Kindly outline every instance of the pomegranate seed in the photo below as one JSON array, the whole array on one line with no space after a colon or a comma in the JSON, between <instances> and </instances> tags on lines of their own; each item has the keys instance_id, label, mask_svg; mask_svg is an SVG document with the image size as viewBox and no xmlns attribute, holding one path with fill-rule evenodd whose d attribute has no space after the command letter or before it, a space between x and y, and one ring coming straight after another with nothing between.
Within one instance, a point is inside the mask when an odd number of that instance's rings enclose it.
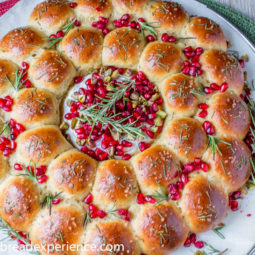
<instances>
[{"instance_id":1,"label":"pomegranate seed","mask_svg":"<svg viewBox=\"0 0 255 255\"><path fill-rule=\"evenodd\" d=\"M114 20L114 26L117 28L123 27L122 26L121 20Z\"/></svg>"},{"instance_id":2,"label":"pomegranate seed","mask_svg":"<svg viewBox=\"0 0 255 255\"><path fill-rule=\"evenodd\" d=\"M44 165L41 166L37 168L36 169L36 175L39 176L44 175L45 174L47 170L47 166L42 166Z\"/></svg>"},{"instance_id":3,"label":"pomegranate seed","mask_svg":"<svg viewBox=\"0 0 255 255\"><path fill-rule=\"evenodd\" d=\"M129 211L128 213L128 209L121 209L117 210L117 213L122 216L128 215Z\"/></svg>"},{"instance_id":4,"label":"pomegranate seed","mask_svg":"<svg viewBox=\"0 0 255 255\"><path fill-rule=\"evenodd\" d=\"M64 32L61 30L57 32L56 35L59 39L60 38L64 37Z\"/></svg>"},{"instance_id":5,"label":"pomegranate seed","mask_svg":"<svg viewBox=\"0 0 255 255\"><path fill-rule=\"evenodd\" d=\"M139 194L138 192L137 199L137 203L140 204L144 204L145 203L145 199L144 195L140 192Z\"/></svg>"},{"instance_id":6,"label":"pomegranate seed","mask_svg":"<svg viewBox=\"0 0 255 255\"><path fill-rule=\"evenodd\" d=\"M220 88L220 86L215 83L211 83L210 86L211 89L215 90L219 90Z\"/></svg>"},{"instance_id":7,"label":"pomegranate seed","mask_svg":"<svg viewBox=\"0 0 255 255\"><path fill-rule=\"evenodd\" d=\"M228 88L228 83L224 82L226 83L223 83L220 87L220 92L222 92L222 93L226 91Z\"/></svg>"},{"instance_id":8,"label":"pomegranate seed","mask_svg":"<svg viewBox=\"0 0 255 255\"><path fill-rule=\"evenodd\" d=\"M96 21L92 23L92 27L96 28L97 26L97 22Z\"/></svg>"},{"instance_id":9,"label":"pomegranate seed","mask_svg":"<svg viewBox=\"0 0 255 255\"><path fill-rule=\"evenodd\" d=\"M58 37L56 36L58 35L52 34L48 37L54 39Z\"/></svg>"},{"instance_id":10,"label":"pomegranate seed","mask_svg":"<svg viewBox=\"0 0 255 255\"><path fill-rule=\"evenodd\" d=\"M235 191L231 196L232 199L236 200L240 198L242 193L241 191Z\"/></svg>"},{"instance_id":11,"label":"pomegranate seed","mask_svg":"<svg viewBox=\"0 0 255 255\"><path fill-rule=\"evenodd\" d=\"M185 173L189 173L195 170L194 167L194 165L192 164L186 164L184 167L184 171Z\"/></svg>"},{"instance_id":12,"label":"pomegranate seed","mask_svg":"<svg viewBox=\"0 0 255 255\"><path fill-rule=\"evenodd\" d=\"M240 64L242 68L245 68L245 63L243 59L240 59L239 61L239 65Z\"/></svg>"},{"instance_id":13,"label":"pomegranate seed","mask_svg":"<svg viewBox=\"0 0 255 255\"><path fill-rule=\"evenodd\" d=\"M195 233L191 233L189 239L190 237L191 242L194 243L195 243L197 238Z\"/></svg>"},{"instance_id":14,"label":"pomegranate seed","mask_svg":"<svg viewBox=\"0 0 255 255\"><path fill-rule=\"evenodd\" d=\"M98 21L97 24L97 28L100 29L104 29L106 25L104 22L100 21Z\"/></svg>"},{"instance_id":15,"label":"pomegranate seed","mask_svg":"<svg viewBox=\"0 0 255 255\"><path fill-rule=\"evenodd\" d=\"M201 168L204 172L208 172L209 168L208 164L204 162L201 163Z\"/></svg>"},{"instance_id":16,"label":"pomegranate seed","mask_svg":"<svg viewBox=\"0 0 255 255\"><path fill-rule=\"evenodd\" d=\"M191 62L193 63L197 63L198 61L198 64L200 59L198 55L196 55L192 57ZM201 65L200 64L200 66L201 66Z\"/></svg>"},{"instance_id":17,"label":"pomegranate seed","mask_svg":"<svg viewBox=\"0 0 255 255\"><path fill-rule=\"evenodd\" d=\"M29 69L29 64L27 62L23 61L21 64L22 69L25 71Z\"/></svg>"},{"instance_id":18,"label":"pomegranate seed","mask_svg":"<svg viewBox=\"0 0 255 255\"><path fill-rule=\"evenodd\" d=\"M190 239L191 238L187 238L184 244L184 247L190 247L192 243Z\"/></svg>"},{"instance_id":19,"label":"pomegranate seed","mask_svg":"<svg viewBox=\"0 0 255 255\"><path fill-rule=\"evenodd\" d=\"M41 184L46 182L48 178L46 175L42 175L38 180L38 184L39 182Z\"/></svg>"},{"instance_id":20,"label":"pomegranate seed","mask_svg":"<svg viewBox=\"0 0 255 255\"><path fill-rule=\"evenodd\" d=\"M146 75L141 71L139 71L136 76L139 81L143 81L147 79Z\"/></svg>"},{"instance_id":21,"label":"pomegranate seed","mask_svg":"<svg viewBox=\"0 0 255 255\"><path fill-rule=\"evenodd\" d=\"M146 22L144 18L140 17L139 19L138 17L138 21L144 23L142 22Z\"/></svg>"},{"instance_id":22,"label":"pomegranate seed","mask_svg":"<svg viewBox=\"0 0 255 255\"><path fill-rule=\"evenodd\" d=\"M9 148L5 148L3 152L3 156L8 157L11 153L11 149Z\"/></svg>"},{"instance_id":23,"label":"pomegranate seed","mask_svg":"<svg viewBox=\"0 0 255 255\"><path fill-rule=\"evenodd\" d=\"M209 113L205 110L204 110L200 112L198 116L201 118L205 118L208 114Z\"/></svg>"},{"instance_id":24,"label":"pomegranate seed","mask_svg":"<svg viewBox=\"0 0 255 255\"><path fill-rule=\"evenodd\" d=\"M109 20L110 19L100 16L99 19L99 21L104 22L102 23L107 24Z\"/></svg>"},{"instance_id":25,"label":"pomegranate seed","mask_svg":"<svg viewBox=\"0 0 255 255\"><path fill-rule=\"evenodd\" d=\"M156 203L156 199L150 196L145 196L145 201L149 203L154 204Z\"/></svg>"},{"instance_id":26,"label":"pomegranate seed","mask_svg":"<svg viewBox=\"0 0 255 255\"><path fill-rule=\"evenodd\" d=\"M124 14L121 18L121 20L129 21L130 19L130 15L128 14Z\"/></svg>"},{"instance_id":27,"label":"pomegranate seed","mask_svg":"<svg viewBox=\"0 0 255 255\"><path fill-rule=\"evenodd\" d=\"M99 218L103 218L106 217L107 214L103 211L101 210L97 210L97 215Z\"/></svg>"},{"instance_id":28,"label":"pomegranate seed","mask_svg":"<svg viewBox=\"0 0 255 255\"><path fill-rule=\"evenodd\" d=\"M231 201L231 210L233 211L237 211L238 209L239 204L238 203L237 201Z\"/></svg>"},{"instance_id":29,"label":"pomegranate seed","mask_svg":"<svg viewBox=\"0 0 255 255\"><path fill-rule=\"evenodd\" d=\"M146 37L147 42L152 42L156 40L154 37L155 36L149 35L147 36Z\"/></svg>"},{"instance_id":30,"label":"pomegranate seed","mask_svg":"<svg viewBox=\"0 0 255 255\"><path fill-rule=\"evenodd\" d=\"M203 74L203 70L199 69L198 69L196 73L199 77L200 76Z\"/></svg>"},{"instance_id":31,"label":"pomegranate seed","mask_svg":"<svg viewBox=\"0 0 255 255\"><path fill-rule=\"evenodd\" d=\"M180 178L182 182L184 185L188 183L189 180L187 175L185 174L181 174L181 177Z\"/></svg>"},{"instance_id":32,"label":"pomegranate seed","mask_svg":"<svg viewBox=\"0 0 255 255\"><path fill-rule=\"evenodd\" d=\"M195 49L195 54L199 56L204 52L203 48L199 47Z\"/></svg>"},{"instance_id":33,"label":"pomegranate seed","mask_svg":"<svg viewBox=\"0 0 255 255\"><path fill-rule=\"evenodd\" d=\"M93 219L97 217L98 215L97 214L98 210L96 208L95 210L90 212L90 217Z\"/></svg>"},{"instance_id":34,"label":"pomegranate seed","mask_svg":"<svg viewBox=\"0 0 255 255\"><path fill-rule=\"evenodd\" d=\"M63 200L60 198L58 198L52 201L53 206L54 205L60 204L59 203Z\"/></svg>"},{"instance_id":35,"label":"pomegranate seed","mask_svg":"<svg viewBox=\"0 0 255 255\"><path fill-rule=\"evenodd\" d=\"M213 93L213 92L212 88L208 87L206 87L205 86L204 91L206 94L210 94Z\"/></svg>"},{"instance_id":36,"label":"pomegranate seed","mask_svg":"<svg viewBox=\"0 0 255 255\"><path fill-rule=\"evenodd\" d=\"M92 212L98 209L97 208L95 205L91 204L89 204L88 208L90 212Z\"/></svg>"},{"instance_id":37,"label":"pomegranate seed","mask_svg":"<svg viewBox=\"0 0 255 255\"><path fill-rule=\"evenodd\" d=\"M161 37L161 40L164 42L168 42L170 37L167 33L163 33Z\"/></svg>"},{"instance_id":38,"label":"pomegranate seed","mask_svg":"<svg viewBox=\"0 0 255 255\"><path fill-rule=\"evenodd\" d=\"M200 103L198 106L198 108L204 110L208 109L209 105L208 107L208 104L204 103Z\"/></svg>"},{"instance_id":39,"label":"pomegranate seed","mask_svg":"<svg viewBox=\"0 0 255 255\"><path fill-rule=\"evenodd\" d=\"M150 145L149 143L142 142L141 141L138 145L141 152L142 152L151 146Z\"/></svg>"},{"instance_id":40,"label":"pomegranate seed","mask_svg":"<svg viewBox=\"0 0 255 255\"><path fill-rule=\"evenodd\" d=\"M77 84L83 81L83 77L82 76L78 76L74 78L74 83Z\"/></svg>"},{"instance_id":41,"label":"pomegranate seed","mask_svg":"<svg viewBox=\"0 0 255 255\"><path fill-rule=\"evenodd\" d=\"M190 67L189 66L186 66L182 69L182 73L188 75L190 71Z\"/></svg>"},{"instance_id":42,"label":"pomegranate seed","mask_svg":"<svg viewBox=\"0 0 255 255\"><path fill-rule=\"evenodd\" d=\"M30 80L26 80L24 84L24 87L27 88L31 88L32 86L32 82Z\"/></svg>"},{"instance_id":43,"label":"pomegranate seed","mask_svg":"<svg viewBox=\"0 0 255 255\"><path fill-rule=\"evenodd\" d=\"M81 23L76 19L74 23L74 26L78 27L81 26Z\"/></svg>"},{"instance_id":44,"label":"pomegranate seed","mask_svg":"<svg viewBox=\"0 0 255 255\"><path fill-rule=\"evenodd\" d=\"M193 67L190 67L189 75L190 74L192 76L196 76L197 70L196 68L192 66Z\"/></svg>"},{"instance_id":45,"label":"pomegranate seed","mask_svg":"<svg viewBox=\"0 0 255 255\"><path fill-rule=\"evenodd\" d=\"M131 155L129 154L124 154L122 157L123 160L129 160L131 157Z\"/></svg>"},{"instance_id":46,"label":"pomegranate seed","mask_svg":"<svg viewBox=\"0 0 255 255\"><path fill-rule=\"evenodd\" d=\"M202 241L198 241L194 243L195 247L199 249L202 249L204 246L204 242Z\"/></svg>"},{"instance_id":47,"label":"pomegranate seed","mask_svg":"<svg viewBox=\"0 0 255 255\"><path fill-rule=\"evenodd\" d=\"M126 221L130 221L130 215L128 214L124 216L124 220Z\"/></svg>"},{"instance_id":48,"label":"pomegranate seed","mask_svg":"<svg viewBox=\"0 0 255 255\"><path fill-rule=\"evenodd\" d=\"M22 165L18 163L15 163L14 168L15 170L19 171L23 170Z\"/></svg>"},{"instance_id":49,"label":"pomegranate seed","mask_svg":"<svg viewBox=\"0 0 255 255\"><path fill-rule=\"evenodd\" d=\"M177 40L177 38L173 36L170 36L170 37L168 41L172 43L176 42Z\"/></svg>"},{"instance_id":50,"label":"pomegranate seed","mask_svg":"<svg viewBox=\"0 0 255 255\"><path fill-rule=\"evenodd\" d=\"M208 121L205 121L203 124L204 129L207 130L211 125L212 124Z\"/></svg>"},{"instance_id":51,"label":"pomegranate seed","mask_svg":"<svg viewBox=\"0 0 255 255\"><path fill-rule=\"evenodd\" d=\"M146 133L151 139L153 139L155 134L153 134L155 133L150 130L147 130Z\"/></svg>"},{"instance_id":52,"label":"pomegranate seed","mask_svg":"<svg viewBox=\"0 0 255 255\"><path fill-rule=\"evenodd\" d=\"M190 46L186 47L183 51L185 53L194 51L192 50L194 49Z\"/></svg>"}]
</instances>

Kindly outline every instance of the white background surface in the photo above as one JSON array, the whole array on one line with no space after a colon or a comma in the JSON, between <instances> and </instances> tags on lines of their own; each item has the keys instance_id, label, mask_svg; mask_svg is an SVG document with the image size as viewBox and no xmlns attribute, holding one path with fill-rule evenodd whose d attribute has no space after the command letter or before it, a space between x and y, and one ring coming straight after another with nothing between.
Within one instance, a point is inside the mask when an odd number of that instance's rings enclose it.
<instances>
[{"instance_id":1,"label":"white background surface","mask_svg":"<svg viewBox=\"0 0 255 255\"><path fill-rule=\"evenodd\" d=\"M229 249L228 255L246 255L255 244L255 190L249 192L248 196L245 196L243 200L239 202L240 208L238 212L234 212L229 211L229 215L223 222L227 225L222 231L227 240L220 239L213 231L199 235L199 239L206 241L215 247L220 250ZM225 20L203 5L193 0L178 0L182 3L189 13L206 16L214 20L221 25L227 38L231 40L233 44L233 49L238 50L241 54L241 55L245 53L249 55L250 60L247 66L249 81L255 79L255 73L254 69L255 65L255 52L251 45L237 30L225 21ZM29 15L32 11L33 7L43 0L22 0L10 11L0 18L0 38L10 30L16 27L22 26L27 24ZM197 250L193 247L188 249L184 248L173 254L177 255L192 255ZM0 254L11 255L21 255L21 252L7 252L0 251ZM246 217L249 213L253 215L250 217ZM0 240L1 239L1 232L0 235Z\"/></svg>"}]
</instances>

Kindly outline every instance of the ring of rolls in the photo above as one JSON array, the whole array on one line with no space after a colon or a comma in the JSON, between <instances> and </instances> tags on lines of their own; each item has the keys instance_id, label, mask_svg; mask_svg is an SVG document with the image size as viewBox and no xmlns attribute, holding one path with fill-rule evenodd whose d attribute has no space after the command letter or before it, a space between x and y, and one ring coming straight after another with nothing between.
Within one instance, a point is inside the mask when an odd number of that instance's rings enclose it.
<instances>
[{"instance_id":1,"label":"ring of rolls","mask_svg":"<svg viewBox=\"0 0 255 255\"><path fill-rule=\"evenodd\" d=\"M240 97L244 84L244 73L240 65L227 50L227 41L220 27L208 18L190 16L181 5L173 2L141 0L76 0L77 8L70 8L70 4L64 1L49 0L37 5L30 16L29 26L12 30L0 40L0 78L8 76L10 81L15 80L15 71L24 60L30 64L28 75L34 87L14 91L6 80L0 79L0 95L11 95L14 99L13 111L3 114L4 121L12 118L23 125L27 130L18 136L16 151L7 159L0 153L0 175L1 179L0 216L16 230L30 233L32 244L91 244L97 247L103 244L124 244L124 251L113 253L127 255L165 255L173 253L183 245L190 232L198 233L214 229L226 216L228 208L228 195L242 187L247 181L251 172L250 158L252 153L243 141L249 129L251 121L248 109ZM158 88L164 100L164 108L168 115L161 133L151 146L143 152L138 152L128 161L114 159L98 162L74 148L65 138L59 129L61 100L73 83L74 76L88 74L102 66L112 66L143 72ZM159 39L163 33L169 33L177 37L188 37L189 39L175 43L156 41L148 44L139 31L126 27L114 29L105 36L97 28L92 28L91 24L101 16L108 18L112 21L127 13L134 18L144 17L147 22L157 22L156 31ZM156 191L161 192L159 185L168 195L170 184L176 183L180 167L193 161L199 157L209 165L209 172L197 171L189 175L189 181L183 189L180 200L174 201L170 199L156 204L147 203L142 205L136 203L137 193L151 194ZM197 79L180 73L185 59L183 49L188 46L204 48L200 61L203 73L199 78L204 84L228 82L228 91L222 93L218 92L203 96L196 96L190 91L199 87ZM128 209L131 221L127 221L115 214L109 214L103 219L97 218L83 227L83 221L89 206L82 201L91 192L94 198L94 204L99 208L106 211L112 209ZM31 179L18 175L14 168L15 161L28 165L31 161L41 165L47 165L48 182L39 185ZM215 125L215 135L228 143L219 143L220 151L215 154L207 147L209 138L202 125L204 119L197 117L198 104L202 102L207 102L209 106L207 120ZM81 22L81 26L71 29L60 42L57 50L47 48L47 41L42 39L58 31L75 17ZM61 192L62 202L54 206L50 215L47 208L41 209L40 204L45 194ZM49 254L66 254L97 255L96 251L73 252L65 250L61 253L55 252ZM157 65L155 55L164 52L165 56L162 63L168 67L164 70ZM89 43L82 47L77 46L73 39L81 37ZM127 46L127 50L120 46L120 38ZM73 166L77 174L69 174ZM40 100L45 100L43 109L40 104ZM178 89L182 90L184 95L178 95ZM239 161L246 161L240 167ZM107 178L112 175L118 178ZM52 78L58 73L57 79ZM109 254L105 251L99 254Z\"/></svg>"}]
</instances>

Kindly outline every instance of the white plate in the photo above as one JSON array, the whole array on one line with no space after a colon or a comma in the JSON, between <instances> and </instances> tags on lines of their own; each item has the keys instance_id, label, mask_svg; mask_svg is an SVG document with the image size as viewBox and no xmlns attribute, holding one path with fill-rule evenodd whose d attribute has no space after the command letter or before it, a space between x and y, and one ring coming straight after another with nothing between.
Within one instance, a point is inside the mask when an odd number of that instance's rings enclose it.
<instances>
[{"instance_id":1,"label":"white plate","mask_svg":"<svg viewBox=\"0 0 255 255\"><path fill-rule=\"evenodd\" d=\"M220 250L229 249L227 254L232 255L246 255L255 244L255 190L250 192L240 203L240 208L238 212L234 212L229 211L229 216L223 221L226 225L222 232L226 238L225 241L221 239L212 231L199 235L199 239L206 241L215 247ZM254 69L255 65L255 49L251 43L247 40L243 34L227 21L219 15L204 5L193 0L178 0L190 14L206 16L217 22L222 28L227 38L231 41L233 45L232 49L237 50L241 54L248 54L250 61L245 65L248 72L248 81L255 80L255 73ZM17 4L15 5L13 9L0 18L0 38L11 29L20 26L27 25L29 15L36 4L43 0L22 0ZM193 246L192 248L183 248L174 253L176 255L193 255L196 250ZM0 254L11 255L20 255L23 253L12 251L6 252L0 251ZM247 217L247 214L251 214L251 217Z\"/></svg>"}]
</instances>

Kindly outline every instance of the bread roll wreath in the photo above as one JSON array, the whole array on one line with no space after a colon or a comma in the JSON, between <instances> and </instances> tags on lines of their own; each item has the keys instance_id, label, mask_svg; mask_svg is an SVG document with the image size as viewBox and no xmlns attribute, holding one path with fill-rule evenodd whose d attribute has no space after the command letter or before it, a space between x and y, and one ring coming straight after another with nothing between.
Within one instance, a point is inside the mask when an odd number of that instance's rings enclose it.
<instances>
[{"instance_id":1,"label":"bread roll wreath","mask_svg":"<svg viewBox=\"0 0 255 255\"><path fill-rule=\"evenodd\" d=\"M202 248L204 244L194 239L195 234L219 227L230 206L233 211L238 207L237 199L241 194L240 190L245 184L252 185L252 151L254 147L254 104L249 97L250 92L245 81L244 61L228 52L228 43L219 25L205 17L190 16L179 3L164 1L134 0L76 0L71 2L62 0L48 0L37 5L30 16L28 26L15 29L6 34L0 41L0 105L1 109L0 168L1 185L0 204L1 227L22 245L31 243L35 245L81 245L90 244L98 248L103 244L124 244L124 251L116 251L110 254L149 255L164 255L171 254L183 245L188 246L194 243L197 248ZM71 251L66 248L60 252L39 250L43 254L109 254L108 251Z\"/></svg>"}]
</instances>

